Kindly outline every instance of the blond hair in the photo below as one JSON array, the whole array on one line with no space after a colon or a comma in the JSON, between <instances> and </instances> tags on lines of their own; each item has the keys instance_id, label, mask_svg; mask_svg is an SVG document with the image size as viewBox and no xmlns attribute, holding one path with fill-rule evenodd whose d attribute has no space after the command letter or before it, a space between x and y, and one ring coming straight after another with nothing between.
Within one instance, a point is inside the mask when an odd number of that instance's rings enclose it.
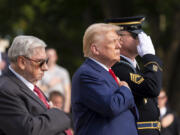
<instances>
[{"instance_id":1,"label":"blond hair","mask_svg":"<svg viewBox=\"0 0 180 135\"><path fill-rule=\"evenodd\" d=\"M96 23L91 25L86 29L84 36L83 37L83 49L84 57L89 57L91 55L90 48L92 44L98 42L102 37L103 36L108 32L111 31L118 31L120 28L121 27L110 24L100 23Z\"/></svg>"}]
</instances>

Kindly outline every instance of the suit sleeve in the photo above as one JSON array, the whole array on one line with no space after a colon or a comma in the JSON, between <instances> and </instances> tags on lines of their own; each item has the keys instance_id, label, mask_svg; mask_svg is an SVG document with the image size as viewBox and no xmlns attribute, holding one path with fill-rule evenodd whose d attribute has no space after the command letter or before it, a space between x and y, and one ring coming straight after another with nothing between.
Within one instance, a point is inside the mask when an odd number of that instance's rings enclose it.
<instances>
[{"instance_id":1,"label":"suit sleeve","mask_svg":"<svg viewBox=\"0 0 180 135\"><path fill-rule=\"evenodd\" d=\"M80 76L81 88L82 91L79 93L81 93L80 97L82 100L84 105L96 112L101 114L102 116L109 117L115 116L120 114L121 112L126 111L134 106L134 100L131 92L128 88L124 86L120 87L118 85L114 86L110 83L109 83L103 78L97 77L96 75L85 73L87 74L83 74Z\"/></svg>"},{"instance_id":2,"label":"suit sleeve","mask_svg":"<svg viewBox=\"0 0 180 135\"><path fill-rule=\"evenodd\" d=\"M142 57L142 60L144 67L145 68L141 71L136 73L135 74L131 68L125 65L117 64L113 66L113 69L116 75L122 80L127 81L127 82L135 95L147 98L151 98L156 97L158 96L161 88L162 82L162 63L160 59L157 56L148 54Z\"/></svg>"},{"instance_id":3,"label":"suit sleeve","mask_svg":"<svg viewBox=\"0 0 180 135\"><path fill-rule=\"evenodd\" d=\"M57 109L49 109L45 110L43 113L36 115L38 114L33 114L28 111L28 106L22 101L26 100L25 98L8 91L4 89L0 88L0 128L4 134L11 135L59 135L66 129L70 126L70 122L69 118L65 115L65 113Z\"/></svg>"}]
</instances>

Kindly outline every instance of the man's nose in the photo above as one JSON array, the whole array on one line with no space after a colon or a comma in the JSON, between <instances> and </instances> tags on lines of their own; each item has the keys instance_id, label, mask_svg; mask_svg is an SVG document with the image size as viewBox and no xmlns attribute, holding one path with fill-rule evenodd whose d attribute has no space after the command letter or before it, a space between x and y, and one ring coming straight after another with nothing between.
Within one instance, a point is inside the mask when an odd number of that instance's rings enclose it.
<instances>
[{"instance_id":1,"label":"man's nose","mask_svg":"<svg viewBox=\"0 0 180 135\"><path fill-rule=\"evenodd\" d=\"M41 67L43 71L47 71L48 70L48 66L46 62L41 66L43 67Z\"/></svg>"}]
</instances>

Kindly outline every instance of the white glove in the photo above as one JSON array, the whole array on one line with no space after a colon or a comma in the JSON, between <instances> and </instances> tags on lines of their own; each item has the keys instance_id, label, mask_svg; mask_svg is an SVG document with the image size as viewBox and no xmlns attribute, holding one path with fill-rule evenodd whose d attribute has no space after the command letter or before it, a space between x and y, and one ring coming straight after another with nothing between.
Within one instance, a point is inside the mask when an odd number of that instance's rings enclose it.
<instances>
[{"instance_id":1,"label":"white glove","mask_svg":"<svg viewBox=\"0 0 180 135\"><path fill-rule=\"evenodd\" d=\"M151 40L150 36L147 36L146 33L142 32L138 34L139 44L137 47L138 54L142 57L147 54L151 54L155 55L155 50Z\"/></svg>"}]
</instances>

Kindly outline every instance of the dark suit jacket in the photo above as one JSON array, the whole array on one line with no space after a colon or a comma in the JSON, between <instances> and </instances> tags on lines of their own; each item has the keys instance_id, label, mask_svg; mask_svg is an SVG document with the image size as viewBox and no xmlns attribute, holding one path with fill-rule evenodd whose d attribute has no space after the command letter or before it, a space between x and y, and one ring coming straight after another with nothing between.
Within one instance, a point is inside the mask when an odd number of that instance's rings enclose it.
<instances>
[{"instance_id":1,"label":"dark suit jacket","mask_svg":"<svg viewBox=\"0 0 180 135\"><path fill-rule=\"evenodd\" d=\"M74 75L72 81L72 109L73 119L75 127L75 135L137 135L136 123L135 122L135 117L130 110L131 108L135 107L134 99L132 94L130 90L125 86L119 87L112 76L111 76L109 72L99 65L90 59L87 59L81 66Z\"/></svg>"},{"instance_id":2,"label":"dark suit jacket","mask_svg":"<svg viewBox=\"0 0 180 135\"><path fill-rule=\"evenodd\" d=\"M59 110L54 108L52 109L47 109L46 107L40 99L20 80L9 70L8 71L8 72L0 78L0 135L61 135L63 131L69 127L70 125L70 121L68 117L63 112Z\"/></svg>"}]
</instances>

